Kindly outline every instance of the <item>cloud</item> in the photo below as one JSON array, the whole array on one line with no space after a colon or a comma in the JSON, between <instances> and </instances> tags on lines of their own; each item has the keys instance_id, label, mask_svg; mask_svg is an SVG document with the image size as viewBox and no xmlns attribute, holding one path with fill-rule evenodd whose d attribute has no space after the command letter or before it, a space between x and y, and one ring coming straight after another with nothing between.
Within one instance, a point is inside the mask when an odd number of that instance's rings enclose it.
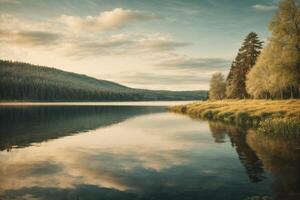
<instances>
[{"instance_id":1,"label":"cloud","mask_svg":"<svg viewBox=\"0 0 300 200\"><path fill-rule=\"evenodd\" d=\"M197 90L208 89L209 81L213 73L219 71L226 75L228 70L224 71L219 70L210 70L206 71L196 70L183 70L176 68L157 66L152 66L145 70L135 70L137 69L129 70L120 70L120 73L109 76L106 76L107 79L115 81L134 88L154 89L161 90L170 90L170 86L175 86L173 90ZM156 59L160 58L154 57Z\"/></svg>"},{"instance_id":2,"label":"cloud","mask_svg":"<svg viewBox=\"0 0 300 200\"><path fill-rule=\"evenodd\" d=\"M59 34L50 32L38 31L10 31L0 30L0 42L5 43L22 45L23 46L32 46L51 45L57 43L62 36Z\"/></svg>"},{"instance_id":3,"label":"cloud","mask_svg":"<svg viewBox=\"0 0 300 200\"><path fill-rule=\"evenodd\" d=\"M145 55L154 54L160 53L166 51L171 51L177 48L183 47L189 45L189 43L182 42L176 41L169 36L162 34L155 33L151 34L119 34L103 37L103 35L101 39L93 37L85 37L80 39L78 38L74 41L70 42L70 44L64 49L67 53L65 55L75 57L80 57L100 55L133 54L137 54L144 53Z\"/></svg>"},{"instance_id":4,"label":"cloud","mask_svg":"<svg viewBox=\"0 0 300 200\"><path fill-rule=\"evenodd\" d=\"M163 61L157 65L161 67L166 67L172 69L177 69L187 71L208 72L212 72L219 71L223 72L228 70L230 65L231 61L226 59L220 58L191 58L184 56L178 56L178 58Z\"/></svg>"},{"instance_id":5,"label":"cloud","mask_svg":"<svg viewBox=\"0 0 300 200\"><path fill-rule=\"evenodd\" d=\"M21 2L17 0L0 0L0 4L20 4Z\"/></svg>"},{"instance_id":6,"label":"cloud","mask_svg":"<svg viewBox=\"0 0 300 200\"><path fill-rule=\"evenodd\" d=\"M258 11L272 11L277 9L278 7L277 5L273 4L265 4L267 5L261 4L255 4L257 5L253 5L252 8Z\"/></svg>"},{"instance_id":7,"label":"cloud","mask_svg":"<svg viewBox=\"0 0 300 200\"><path fill-rule=\"evenodd\" d=\"M15 41L19 43L27 44L32 45L39 45L52 44L57 42L61 37L61 35L55 33L39 31L22 31L24 32L19 32L13 33L14 38L15 36Z\"/></svg>"},{"instance_id":8,"label":"cloud","mask_svg":"<svg viewBox=\"0 0 300 200\"><path fill-rule=\"evenodd\" d=\"M193 84L204 85L208 83L210 78L208 76L200 74L195 75L195 74L166 74L145 73L134 73L134 74L122 76L121 79L122 82L129 84L151 85L168 85L172 84L177 85L182 85L184 86L188 84Z\"/></svg>"},{"instance_id":9,"label":"cloud","mask_svg":"<svg viewBox=\"0 0 300 200\"><path fill-rule=\"evenodd\" d=\"M20 46L27 46L31 47L36 46L45 46L56 44L64 37L63 33L58 31L61 30L54 24L47 21L34 21L26 19L19 18L14 15L3 13L5 14L0 14L0 41L2 44L5 43L9 45L12 44Z\"/></svg>"},{"instance_id":10,"label":"cloud","mask_svg":"<svg viewBox=\"0 0 300 200\"><path fill-rule=\"evenodd\" d=\"M43 21L31 20L17 17L10 14L0 14L0 42L17 46L37 46L47 48L49 44L54 52L59 52L60 55L65 55L69 57L76 57L81 58L91 56L122 54L137 54L144 53L145 56L155 53L160 53L164 51L172 51L178 48L187 46L191 44L185 42L177 41L168 34L156 33L131 33L115 34L103 33L104 30L110 30L122 27L131 21L146 20L157 17L146 12L127 10L121 8L117 8L111 11L106 11L101 13L97 16L80 17L68 16L59 17L60 21L54 18Z\"/></svg>"},{"instance_id":11,"label":"cloud","mask_svg":"<svg viewBox=\"0 0 300 200\"><path fill-rule=\"evenodd\" d=\"M149 49L168 50L172 50L178 47L183 47L189 45L189 43L175 41L170 38L170 37L162 35L159 35L155 34L157 35L152 35L145 38L141 38L138 42L137 46L140 48Z\"/></svg>"},{"instance_id":12,"label":"cloud","mask_svg":"<svg viewBox=\"0 0 300 200\"><path fill-rule=\"evenodd\" d=\"M94 31L108 31L123 27L129 23L135 21L140 21L153 19L158 17L153 14L140 11L129 10L121 8L116 8L110 11L105 11L98 14L100 15L94 16L90 16L82 17L63 15L59 18L61 22L65 24L71 28L73 28L81 30L86 30L86 29Z\"/></svg>"},{"instance_id":13,"label":"cloud","mask_svg":"<svg viewBox=\"0 0 300 200\"><path fill-rule=\"evenodd\" d=\"M100 41L99 39L93 37L91 38L86 37L74 39L69 42L63 50L64 51L66 56L77 57L79 58L82 57L99 55L120 54L121 54L127 51L134 41L122 34L118 35L115 35L106 37L102 37Z\"/></svg>"}]
</instances>

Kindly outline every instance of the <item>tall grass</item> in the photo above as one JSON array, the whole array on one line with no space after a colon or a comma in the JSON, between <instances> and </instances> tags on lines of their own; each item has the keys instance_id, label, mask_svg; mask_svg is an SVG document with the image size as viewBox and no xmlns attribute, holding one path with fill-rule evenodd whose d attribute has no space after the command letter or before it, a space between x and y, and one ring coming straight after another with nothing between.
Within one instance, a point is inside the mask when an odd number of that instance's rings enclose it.
<instances>
[{"instance_id":1,"label":"tall grass","mask_svg":"<svg viewBox=\"0 0 300 200\"><path fill-rule=\"evenodd\" d=\"M225 100L221 101L207 101L197 102L185 105L181 105L170 107L170 110L175 112L187 114L193 117L224 122L241 126L245 126L257 128L259 132L273 136L280 135L291 137L300 137L300 100Z\"/></svg>"},{"instance_id":2,"label":"tall grass","mask_svg":"<svg viewBox=\"0 0 300 200\"><path fill-rule=\"evenodd\" d=\"M275 118L273 119L266 119L263 121L261 121L260 125L258 128L258 132L263 133L267 135L274 136L283 136L289 138L289 137L296 138L300 139L300 122L299 118Z\"/></svg>"}]
</instances>

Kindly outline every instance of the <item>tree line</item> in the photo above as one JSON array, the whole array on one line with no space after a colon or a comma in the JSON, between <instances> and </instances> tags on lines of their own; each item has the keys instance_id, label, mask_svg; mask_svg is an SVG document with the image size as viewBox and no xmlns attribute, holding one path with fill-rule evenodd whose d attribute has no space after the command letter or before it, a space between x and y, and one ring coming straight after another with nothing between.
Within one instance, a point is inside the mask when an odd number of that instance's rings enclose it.
<instances>
[{"instance_id":1,"label":"tree line","mask_svg":"<svg viewBox=\"0 0 300 200\"><path fill-rule=\"evenodd\" d=\"M279 4L277 12L271 21L269 27L272 34L263 48L263 43L254 31L248 34L237 54L235 59L232 63L226 79L224 78L223 74L218 72L212 75L210 82L209 99L225 99L223 98L235 99L256 98L275 99L300 98L300 0L282 0Z\"/></svg>"},{"instance_id":2,"label":"tree line","mask_svg":"<svg viewBox=\"0 0 300 200\"><path fill-rule=\"evenodd\" d=\"M106 101L118 99L123 100L133 100L140 98L139 94L133 94L124 92L110 91L97 87L96 81L85 76L45 67L37 66L25 63L16 62L0 60L0 73L1 77L0 82L0 99L5 100L14 100L59 101L63 100L68 101L74 100L77 101L88 100L93 101L98 100L102 100Z\"/></svg>"},{"instance_id":3,"label":"tree line","mask_svg":"<svg viewBox=\"0 0 300 200\"><path fill-rule=\"evenodd\" d=\"M156 100L193 100L207 98L207 91L163 91L147 90L131 88L109 81L97 79L83 75L64 71L52 68L25 63L0 60L0 101L20 100L25 101L27 100L32 101L125 101Z\"/></svg>"}]
</instances>

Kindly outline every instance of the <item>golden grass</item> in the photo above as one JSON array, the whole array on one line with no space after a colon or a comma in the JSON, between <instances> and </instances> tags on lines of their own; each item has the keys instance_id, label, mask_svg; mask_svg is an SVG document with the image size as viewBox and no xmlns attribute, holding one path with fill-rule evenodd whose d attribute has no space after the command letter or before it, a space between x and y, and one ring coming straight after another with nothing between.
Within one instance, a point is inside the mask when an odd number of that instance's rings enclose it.
<instances>
[{"instance_id":1,"label":"golden grass","mask_svg":"<svg viewBox=\"0 0 300 200\"><path fill-rule=\"evenodd\" d=\"M274 132L282 131L286 134L300 135L300 100L222 100L220 101L206 101L196 102L185 105L181 105L170 107L170 110L175 112L187 114L193 117L205 119L210 120L215 120L233 124L251 126L260 128L260 132L276 131ZM268 123L264 122L268 119Z\"/></svg>"}]
</instances>

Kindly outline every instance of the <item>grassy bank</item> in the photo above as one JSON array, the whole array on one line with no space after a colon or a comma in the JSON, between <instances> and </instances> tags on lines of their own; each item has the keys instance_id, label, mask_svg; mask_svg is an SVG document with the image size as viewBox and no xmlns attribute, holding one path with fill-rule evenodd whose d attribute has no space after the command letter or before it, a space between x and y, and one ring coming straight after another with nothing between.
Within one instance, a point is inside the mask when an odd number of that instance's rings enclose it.
<instances>
[{"instance_id":1,"label":"grassy bank","mask_svg":"<svg viewBox=\"0 0 300 200\"><path fill-rule=\"evenodd\" d=\"M170 110L175 112L187 114L195 118L200 118L210 120L222 121L222 122L244 126L250 126L258 129L259 132L271 135L282 135L290 137L300 137L300 100L230 100L225 100L221 101L207 101L197 102L185 105L181 105L170 107Z\"/></svg>"}]
</instances>

